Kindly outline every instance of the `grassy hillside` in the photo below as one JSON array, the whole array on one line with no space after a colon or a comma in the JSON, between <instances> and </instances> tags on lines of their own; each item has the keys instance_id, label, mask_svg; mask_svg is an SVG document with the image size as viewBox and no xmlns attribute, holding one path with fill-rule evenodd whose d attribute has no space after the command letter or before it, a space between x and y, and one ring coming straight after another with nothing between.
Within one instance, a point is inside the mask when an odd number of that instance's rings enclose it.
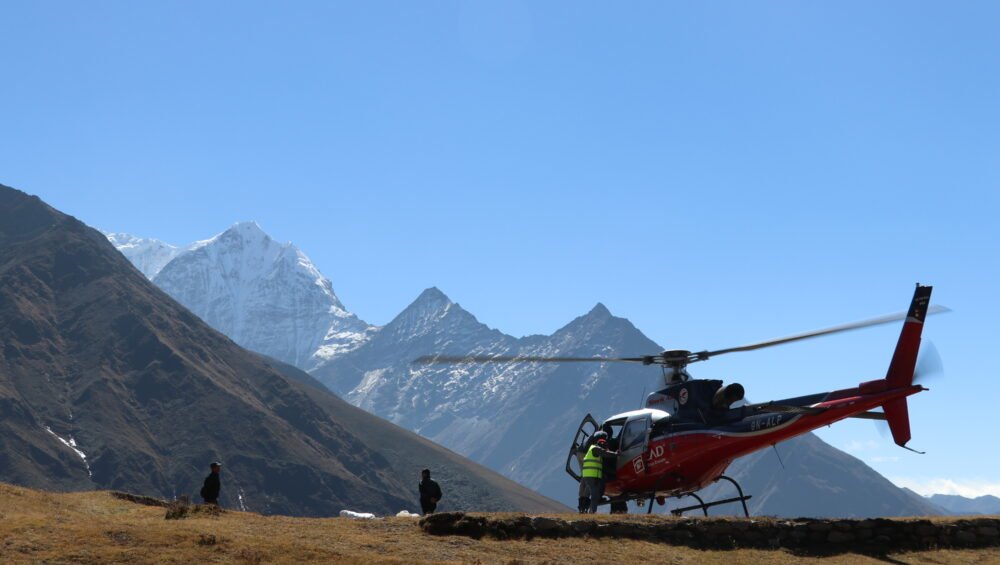
<instances>
[{"instance_id":1,"label":"grassy hillside","mask_svg":"<svg viewBox=\"0 0 1000 565\"><path fill-rule=\"evenodd\" d=\"M765 562L776 563L1000 563L999 549L925 552L893 555L883 560L851 554L822 558L804 558L780 551L700 551L687 548L625 540L570 539L521 541L474 540L469 538L428 536L419 529L416 519L397 518L363 521L334 518L321 519L281 517L229 511L216 515L201 513L182 520L165 520L166 509L120 500L107 492L49 493L0 484L0 562L5 563L300 563L304 562L387 563L455 563L508 564L581 562L694 564L698 563L736 565Z\"/></svg>"}]
</instances>

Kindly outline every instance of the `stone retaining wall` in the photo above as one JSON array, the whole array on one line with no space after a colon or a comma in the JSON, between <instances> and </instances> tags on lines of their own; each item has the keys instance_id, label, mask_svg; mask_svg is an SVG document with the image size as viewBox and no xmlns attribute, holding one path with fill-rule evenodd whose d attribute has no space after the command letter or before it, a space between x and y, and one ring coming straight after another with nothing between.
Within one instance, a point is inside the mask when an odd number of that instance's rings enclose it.
<instances>
[{"instance_id":1,"label":"stone retaining wall","mask_svg":"<svg viewBox=\"0 0 1000 565\"><path fill-rule=\"evenodd\" d=\"M635 539L703 549L734 549L743 548L774 549L783 548L806 553L838 553L847 552L875 554L941 548L974 548L1000 545L1000 518L870 519L848 519L698 518L654 516L606 517L567 519L518 515L476 515L459 512L449 512L423 517L418 524L430 535L457 535L475 538L516 539L581 537Z\"/></svg>"},{"instance_id":2,"label":"stone retaining wall","mask_svg":"<svg viewBox=\"0 0 1000 565\"><path fill-rule=\"evenodd\" d=\"M150 506L165 507L170 506L169 502L151 497L142 495L137 495L119 491L110 491L109 494L113 497L138 504Z\"/></svg>"}]
</instances>

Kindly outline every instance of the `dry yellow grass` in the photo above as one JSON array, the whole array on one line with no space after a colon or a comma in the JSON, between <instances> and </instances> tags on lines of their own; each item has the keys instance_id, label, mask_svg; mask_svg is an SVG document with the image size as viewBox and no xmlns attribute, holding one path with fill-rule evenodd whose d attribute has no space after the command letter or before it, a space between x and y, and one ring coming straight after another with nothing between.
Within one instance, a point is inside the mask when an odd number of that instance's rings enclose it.
<instances>
[{"instance_id":1,"label":"dry yellow grass","mask_svg":"<svg viewBox=\"0 0 1000 565\"><path fill-rule=\"evenodd\" d=\"M183 520L164 520L165 510L116 499L105 492L59 494L36 491L0 484L0 563L309 563L470 563L493 564L551 563L627 563L716 564L737 565L766 562L773 563L1000 563L1000 549L923 552L893 555L885 559L849 554L819 558L798 556L782 551L705 551L630 540L571 539L519 541L474 540L462 537L434 537L421 533L415 519L393 518L369 521L272 517L230 511L218 516L197 515Z\"/></svg>"}]
</instances>

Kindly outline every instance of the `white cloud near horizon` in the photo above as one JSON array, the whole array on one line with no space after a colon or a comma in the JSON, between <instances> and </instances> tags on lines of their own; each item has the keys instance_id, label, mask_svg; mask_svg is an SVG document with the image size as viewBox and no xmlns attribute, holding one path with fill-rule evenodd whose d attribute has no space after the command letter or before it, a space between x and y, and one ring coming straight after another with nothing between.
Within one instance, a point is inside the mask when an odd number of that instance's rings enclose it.
<instances>
[{"instance_id":1,"label":"white cloud near horizon","mask_svg":"<svg viewBox=\"0 0 1000 565\"><path fill-rule=\"evenodd\" d=\"M1000 497L1000 481L964 479L957 480L942 478L926 478L890 477L891 482L900 487L908 488L924 496L939 494L959 495L969 498L975 498L980 496L989 495Z\"/></svg>"},{"instance_id":2,"label":"white cloud near horizon","mask_svg":"<svg viewBox=\"0 0 1000 565\"><path fill-rule=\"evenodd\" d=\"M851 440L839 448L850 453L854 453L877 450L881 447L880 443L874 440Z\"/></svg>"}]
</instances>

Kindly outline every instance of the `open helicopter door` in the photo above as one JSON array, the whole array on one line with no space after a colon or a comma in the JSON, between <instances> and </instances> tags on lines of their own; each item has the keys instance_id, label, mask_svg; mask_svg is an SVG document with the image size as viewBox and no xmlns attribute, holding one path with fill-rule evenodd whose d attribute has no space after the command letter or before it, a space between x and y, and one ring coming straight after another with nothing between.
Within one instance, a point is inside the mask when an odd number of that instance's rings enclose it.
<instances>
[{"instance_id":1,"label":"open helicopter door","mask_svg":"<svg viewBox=\"0 0 1000 565\"><path fill-rule=\"evenodd\" d=\"M595 419L588 413L582 421L574 437L573 443L569 452L566 465L566 472L579 482L581 479L581 474L576 470L582 470L583 459L587 449L590 447L590 441L592 437L598 430L599 426ZM574 469L574 460L576 464Z\"/></svg>"}]
</instances>

